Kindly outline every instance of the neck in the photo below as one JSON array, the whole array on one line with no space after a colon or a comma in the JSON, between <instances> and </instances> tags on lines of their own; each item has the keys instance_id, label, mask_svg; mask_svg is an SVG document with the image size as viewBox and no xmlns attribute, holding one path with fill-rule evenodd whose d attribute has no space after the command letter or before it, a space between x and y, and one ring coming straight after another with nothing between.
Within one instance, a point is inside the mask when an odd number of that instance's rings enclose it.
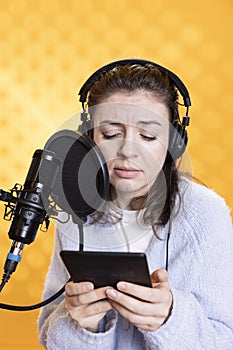
<instances>
[{"instance_id":1,"label":"neck","mask_svg":"<svg viewBox=\"0 0 233 350\"><path fill-rule=\"evenodd\" d=\"M131 211L139 210L143 209L145 206L146 197L144 196L138 197L134 197L131 192L129 196L127 193L119 193L119 191L116 195L116 197L113 201L118 207L124 210L133 210Z\"/></svg>"}]
</instances>

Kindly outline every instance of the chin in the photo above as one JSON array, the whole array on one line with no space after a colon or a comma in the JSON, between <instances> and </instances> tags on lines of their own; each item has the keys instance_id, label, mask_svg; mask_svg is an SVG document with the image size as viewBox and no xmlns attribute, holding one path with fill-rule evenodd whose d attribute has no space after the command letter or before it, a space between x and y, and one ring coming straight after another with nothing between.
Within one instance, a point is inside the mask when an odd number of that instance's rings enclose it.
<instances>
[{"instance_id":1,"label":"chin","mask_svg":"<svg viewBox=\"0 0 233 350\"><path fill-rule=\"evenodd\" d=\"M146 184L141 185L137 183L136 185L133 181L131 181L122 179L122 180L114 182L112 182L113 187L115 188L117 192L120 192L125 195L135 197L145 195L148 191L148 185Z\"/></svg>"},{"instance_id":2,"label":"chin","mask_svg":"<svg viewBox=\"0 0 233 350\"><path fill-rule=\"evenodd\" d=\"M123 179L119 181L116 181L112 182L112 184L115 188L117 191L124 192L134 192L135 188L135 187L129 180L125 180Z\"/></svg>"}]
</instances>

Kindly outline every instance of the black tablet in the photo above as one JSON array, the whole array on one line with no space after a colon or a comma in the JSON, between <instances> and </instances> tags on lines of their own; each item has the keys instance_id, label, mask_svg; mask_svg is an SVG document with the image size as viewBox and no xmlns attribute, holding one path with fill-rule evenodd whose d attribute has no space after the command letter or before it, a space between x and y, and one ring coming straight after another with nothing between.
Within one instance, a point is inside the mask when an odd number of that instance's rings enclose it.
<instances>
[{"instance_id":1,"label":"black tablet","mask_svg":"<svg viewBox=\"0 0 233 350\"><path fill-rule=\"evenodd\" d=\"M151 287L151 281L146 256L144 253L107 252L72 251L64 250L59 253L70 275L73 282L78 282L89 281L93 283L96 288L107 286L111 286L116 287L116 284L120 281L125 281L144 286Z\"/></svg>"}]
</instances>

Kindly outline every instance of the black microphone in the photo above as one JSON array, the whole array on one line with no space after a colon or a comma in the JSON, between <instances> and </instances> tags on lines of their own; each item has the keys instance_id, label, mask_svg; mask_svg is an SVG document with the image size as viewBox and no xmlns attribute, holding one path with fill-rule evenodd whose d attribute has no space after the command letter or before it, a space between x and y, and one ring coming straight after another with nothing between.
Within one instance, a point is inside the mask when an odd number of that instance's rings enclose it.
<instances>
[{"instance_id":1,"label":"black microphone","mask_svg":"<svg viewBox=\"0 0 233 350\"><path fill-rule=\"evenodd\" d=\"M4 267L4 273L2 278L2 282L0 286L0 292L8 281L11 275L15 270L22 257L22 254L25 244L31 244L35 239L39 227L45 220L46 228L48 228L49 222L49 214L46 212L49 211L49 195L59 167L59 162L53 153L40 150L36 150L33 155L32 161L29 168L23 188L18 189L17 185L13 188L12 193L8 193L1 190L0 199L9 203L6 207L11 208L12 212L9 218L13 217L11 225L8 234L9 237L12 241L11 247L7 255ZM47 174L46 179L46 184L41 183L39 177L39 171L44 168ZM12 203L16 203L13 209L12 208ZM17 197L12 195L15 191Z\"/></svg>"},{"instance_id":2,"label":"black microphone","mask_svg":"<svg viewBox=\"0 0 233 350\"><path fill-rule=\"evenodd\" d=\"M50 215L56 216L58 213L57 206L71 217L74 223L78 224L80 235L82 235L82 226L86 216L101 208L108 196L109 184L109 178L107 166L104 157L93 140L86 136L78 132L69 130L61 130L51 136L45 145L44 150L36 150L33 156L32 161L22 190L17 183L10 193L4 191L0 189L0 200L8 202L5 212L9 211L10 213L8 220L12 220L8 235L12 242L11 248L6 258L0 291L1 291L21 260L23 251L25 244L31 244L35 239L38 228L44 221L48 228ZM83 242L82 237L79 242Z\"/></svg>"}]
</instances>

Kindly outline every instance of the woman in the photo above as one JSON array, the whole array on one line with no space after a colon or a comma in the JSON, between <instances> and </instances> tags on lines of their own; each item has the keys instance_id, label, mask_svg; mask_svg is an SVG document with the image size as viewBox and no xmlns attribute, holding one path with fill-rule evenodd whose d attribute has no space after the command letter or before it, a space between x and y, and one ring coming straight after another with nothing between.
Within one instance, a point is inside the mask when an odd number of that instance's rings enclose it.
<instances>
[{"instance_id":1,"label":"woman","mask_svg":"<svg viewBox=\"0 0 233 350\"><path fill-rule=\"evenodd\" d=\"M123 281L119 282L116 289L108 286L96 289L91 282L67 283L64 296L42 310L39 321L40 341L48 349L173 349L232 349L233 343L233 297L233 243L232 226L228 209L223 199L207 188L191 181L178 173L170 144L173 125L178 121L178 93L173 81L164 73L152 64L141 65L136 63L115 67L100 75L90 88L88 98L89 112L91 116L93 137L105 157L109 173L110 184L109 197L103 211L98 211L91 215L84 226L85 250L146 252L151 274L152 289ZM78 232L76 226L70 222L57 228L55 249L45 286L44 297L51 295L68 279L68 275L59 256L61 249L78 249L74 238ZM167 249L169 235L169 256Z\"/></svg>"}]
</instances>

